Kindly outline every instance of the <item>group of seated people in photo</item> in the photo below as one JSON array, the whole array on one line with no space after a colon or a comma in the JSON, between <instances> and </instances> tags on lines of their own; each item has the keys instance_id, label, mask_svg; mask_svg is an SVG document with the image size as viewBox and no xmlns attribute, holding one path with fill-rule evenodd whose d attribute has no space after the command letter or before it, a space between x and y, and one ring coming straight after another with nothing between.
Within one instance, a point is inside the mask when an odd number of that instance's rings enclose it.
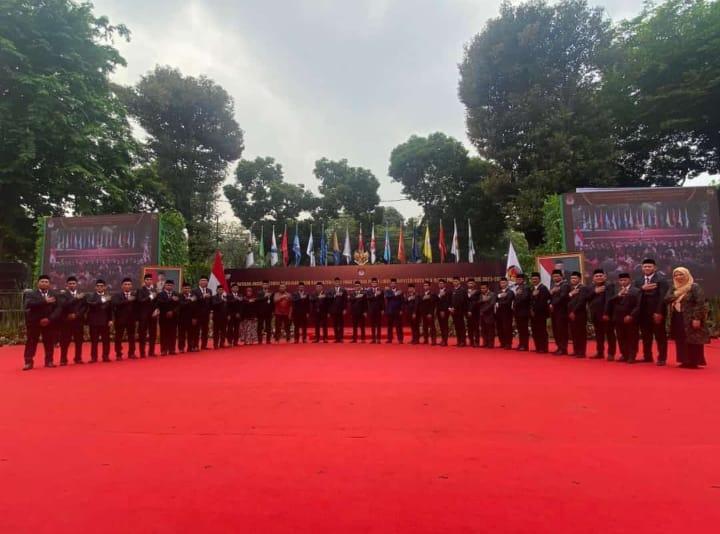
<instances>
[{"instance_id":1,"label":"group of seated people in photo","mask_svg":"<svg viewBox=\"0 0 720 534\"><path fill-rule=\"evenodd\" d=\"M74 363L81 364L86 324L90 333L90 363L110 360L112 331L114 339L115 360L123 360L125 341L129 360L207 350L211 338L213 349L253 344L289 342L344 343L346 324L352 327L349 343L404 343L404 327L409 327L411 344L448 346L452 332L457 347L496 347L496 337L501 349L530 351L530 339L537 354L549 352L548 318L555 346L554 354L585 358L589 325L594 333L597 348L593 358L631 363L652 361L665 366L668 354L668 330L676 345L678 366L692 369L705 365L704 344L709 343L708 308L702 289L685 267L674 268L670 282L657 271L653 258L642 261L642 274L633 281L628 273L619 273L617 286L609 281L603 269L596 269L589 284L584 284L580 272L553 271L550 287L544 285L538 272L531 273L529 285L521 273L511 286L506 278L500 278L496 288L485 281L452 279L450 283L425 281L420 288L411 283L402 291L394 278L383 288L375 277L366 288L359 280L347 289L338 277L329 289L319 281L311 291L302 282L292 294L282 282L275 289L265 280L259 290L233 283L227 293L220 284L214 293L208 286L208 278L203 276L195 289L185 282L178 293L173 280L167 280L159 290L149 274L137 290L130 278L123 279L120 291L110 296L102 279L97 279L94 292L81 294L75 277L68 277L64 290L51 289L48 276L39 276L36 289L28 293L25 300L27 335L24 370L32 369L38 342L43 341L46 367L54 367L55 344L60 346L60 365L67 365L70 345L74 344ZM653 343L657 348L657 359L653 358ZM308 338L308 328L313 327L313 336ZM643 350L638 358L638 344Z\"/></svg>"}]
</instances>

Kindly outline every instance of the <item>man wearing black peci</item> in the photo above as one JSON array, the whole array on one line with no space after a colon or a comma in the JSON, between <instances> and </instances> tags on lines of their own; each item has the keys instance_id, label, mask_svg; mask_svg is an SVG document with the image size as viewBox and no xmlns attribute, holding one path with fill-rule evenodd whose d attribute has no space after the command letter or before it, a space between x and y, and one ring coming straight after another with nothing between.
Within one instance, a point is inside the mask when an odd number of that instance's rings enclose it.
<instances>
[{"instance_id":1,"label":"man wearing black peci","mask_svg":"<svg viewBox=\"0 0 720 534\"><path fill-rule=\"evenodd\" d=\"M354 281L354 288L349 297L352 323L352 338L351 343L357 343L358 339L358 329L360 332L360 342L365 343L366 331L367 303L367 295L359 280Z\"/></svg>"},{"instance_id":2,"label":"man wearing black peci","mask_svg":"<svg viewBox=\"0 0 720 534\"><path fill-rule=\"evenodd\" d=\"M114 344L116 361L122 360L122 340L124 335L127 334L128 344L128 359L136 359L135 351L136 313L136 296L132 289L132 280L129 278L123 278L121 285L121 291L112 297L112 303L115 332L115 340Z\"/></svg>"},{"instance_id":3,"label":"man wearing black peci","mask_svg":"<svg viewBox=\"0 0 720 534\"><path fill-rule=\"evenodd\" d=\"M163 286L163 290L157 295L157 302L159 313L159 321L161 356L172 355L176 355L176 344L178 324L179 295L174 289L175 285L173 280L167 279Z\"/></svg>"},{"instance_id":4,"label":"man wearing black peci","mask_svg":"<svg viewBox=\"0 0 720 534\"><path fill-rule=\"evenodd\" d=\"M193 293L196 298L197 305L196 308L196 319L197 321L196 334L199 338L195 348L207 349L209 337L209 333L210 315L212 307L212 299L213 295L212 290L208 288L208 276L201 276L198 283L198 287L194 289Z\"/></svg>"},{"instance_id":5,"label":"man wearing black peci","mask_svg":"<svg viewBox=\"0 0 720 534\"><path fill-rule=\"evenodd\" d=\"M516 275L516 284L514 290L513 309L513 313L518 334L518 338L519 342L517 348L518 351L529 351L529 329L532 301L532 292L527 286L525 282L525 276L522 272Z\"/></svg>"},{"instance_id":6,"label":"man wearing black peci","mask_svg":"<svg viewBox=\"0 0 720 534\"><path fill-rule=\"evenodd\" d=\"M446 286L446 282L443 278L438 281L437 307L436 305L438 323L440 330L441 341L440 346L447 346L449 334L449 323L450 313L449 309L452 304L452 291Z\"/></svg>"},{"instance_id":7,"label":"man wearing black peci","mask_svg":"<svg viewBox=\"0 0 720 534\"><path fill-rule=\"evenodd\" d=\"M59 332L61 353L60 360L60 366L67 365L69 347L72 342L75 346L74 363L78 364L82 364L82 347L84 339L84 328L87 305L83 294L77 288L78 283L76 277L71 276L66 279L66 288L60 294L60 307L62 308L61 319L59 323Z\"/></svg>"},{"instance_id":8,"label":"man wearing black peci","mask_svg":"<svg viewBox=\"0 0 720 534\"><path fill-rule=\"evenodd\" d=\"M46 275L42 275L38 278L37 289L26 294L24 303L27 334L27 339L24 354L24 365L23 370L29 370L33 368L35 355L40 337L43 343L46 367L54 367L53 357L57 326L63 312L59 304L57 294L50 290L50 278Z\"/></svg>"},{"instance_id":9,"label":"man wearing black peci","mask_svg":"<svg viewBox=\"0 0 720 534\"><path fill-rule=\"evenodd\" d=\"M409 325L411 329L411 344L419 344L419 327L421 318L418 314L418 308L419 298L416 293L416 289L414 283L409 283L407 287L408 291L404 301L404 308L403 310L404 314L408 319Z\"/></svg>"},{"instance_id":10,"label":"man wearing black peci","mask_svg":"<svg viewBox=\"0 0 720 534\"><path fill-rule=\"evenodd\" d=\"M532 292L531 290L531 323L532 335L535 347L537 353L543 354L548 352L548 341L547 322L550 312L550 292L546 286L541 282L540 274L534 271L531 275Z\"/></svg>"},{"instance_id":11,"label":"man wearing black peci","mask_svg":"<svg viewBox=\"0 0 720 534\"><path fill-rule=\"evenodd\" d=\"M570 286L568 296L568 317L570 324L570 331L573 347L573 356L580 358L586 358L587 332L587 304L590 293L587 287L582 284L582 274L576 271L571 273L570 280Z\"/></svg>"},{"instance_id":12,"label":"man wearing black peci","mask_svg":"<svg viewBox=\"0 0 720 534\"><path fill-rule=\"evenodd\" d=\"M668 281L657 271L655 260L647 257L642 263L643 276L635 280L635 284L641 291L640 311L638 320L642 338L643 362L653 363L652 346L654 337L657 345L658 353L657 365L662 366L666 364L667 356L666 309L664 299L669 287Z\"/></svg>"},{"instance_id":13,"label":"man wearing black peci","mask_svg":"<svg viewBox=\"0 0 720 534\"><path fill-rule=\"evenodd\" d=\"M201 302L193 291L190 283L183 283L182 290L179 301L178 318L178 343L177 341L178 352L183 353L187 346L187 352L198 352L198 338L197 334L199 306Z\"/></svg>"},{"instance_id":14,"label":"man wearing black peci","mask_svg":"<svg viewBox=\"0 0 720 534\"><path fill-rule=\"evenodd\" d=\"M638 343L638 318L641 312L641 290L631 284L630 275L625 272L618 276L619 291L610 299L608 308L610 316L616 331L621 357L617 360L629 363L636 363Z\"/></svg>"},{"instance_id":15,"label":"man wearing black peci","mask_svg":"<svg viewBox=\"0 0 720 534\"><path fill-rule=\"evenodd\" d=\"M265 336L265 342L270 345L272 336L272 319L274 311L274 293L271 291L269 281L265 280L262 283L262 288L256 298L256 307L258 323L258 343L263 344L263 333Z\"/></svg>"},{"instance_id":16,"label":"man wearing black peci","mask_svg":"<svg viewBox=\"0 0 720 534\"><path fill-rule=\"evenodd\" d=\"M499 283L499 289L496 295L495 324L496 322L497 333L501 348L506 349L511 349L513 333L512 329L514 293L509 287L508 281L506 277L501 277Z\"/></svg>"},{"instance_id":17,"label":"man wearing black peci","mask_svg":"<svg viewBox=\"0 0 720 534\"><path fill-rule=\"evenodd\" d=\"M381 325L384 306L384 294L382 290L379 286L378 279L374 277L371 280L371 286L367 291L367 303L368 315L371 331L371 343L375 344L381 342Z\"/></svg>"},{"instance_id":18,"label":"man wearing black peci","mask_svg":"<svg viewBox=\"0 0 720 534\"><path fill-rule=\"evenodd\" d=\"M459 277L453 277L453 289L451 297L451 305L448 310L453 318L453 324L456 334L456 340L457 347L466 347L466 341L465 316L469 308L468 303L468 296L467 292L462 286Z\"/></svg>"},{"instance_id":19,"label":"man wearing black peci","mask_svg":"<svg viewBox=\"0 0 720 534\"><path fill-rule=\"evenodd\" d=\"M490 291L488 282L482 281L479 285L478 301L477 305L478 313L478 324L481 333L482 343L478 342L478 346L485 348L494 348L494 343L496 330L495 323L495 316L494 316L496 301L496 296L494 292Z\"/></svg>"},{"instance_id":20,"label":"man wearing black peci","mask_svg":"<svg viewBox=\"0 0 720 534\"><path fill-rule=\"evenodd\" d=\"M568 346L568 318L569 284L564 278L563 272L559 269L552 270L552 285L550 289L550 303L551 323L554 341L557 347L554 354L559 355L566 355Z\"/></svg>"},{"instance_id":21,"label":"man wearing black peci","mask_svg":"<svg viewBox=\"0 0 720 534\"><path fill-rule=\"evenodd\" d=\"M347 306L348 294L344 287L341 286L341 281L339 277L334 278L335 285L332 291L332 299L330 303L330 313L333 323L334 337L335 343L344 343L344 319L347 312Z\"/></svg>"},{"instance_id":22,"label":"man wearing black peci","mask_svg":"<svg viewBox=\"0 0 720 534\"><path fill-rule=\"evenodd\" d=\"M467 318L467 334L471 347L480 347L480 294L476 286L475 280L471 278L466 281L468 306L466 314Z\"/></svg>"},{"instance_id":23,"label":"man wearing black peci","mask_svg":"<svg viewBox=\"0 0 720 534\"><path fill-rule=\"evenodd\" d=\"M423 344L427 344L436 345L435 311L437 307L438 297L431 291L431 284L429 280L425 280L423 284L423 291L418 306L418 314L422 327Z\"/></svg>"},{"instance_id":24,"label":"man wearing black peci","mask_svg":"<svg viewBox=\"0 0 720 534\"><path fill-rule=\"evenodd\" d=\"M227 299L227 324L226 337L228 345L234 347L238 345L239 341L240 324L242 320L243 308L243 298L240 292L240 287L238 283L233 283ZM251 306L255 309L255 300L253 296Z\"/></svg>"},{"instance_id":25,"label":"man wearing black peci","mask_svg":"<svg viewBox=\"0 0 720 534\"><path fill-rule=\"evenodd\" d=\"M316 282L315 294L311 296L311 307L315 322L315 330L314 343L319 343L321 339L321 333L323 343L328 343L328 317L331 299L325 290L322 282Z\"/></svg>"},{"instance_id":26,"label":"man wearing black peci","mask_svg":"<svg viewBox=\"0 0 720 534\"><path fill-rule=\"evenodd\" d=\"M307 329L310 312L310 297L306 290L304 282L298 283L298 290L292 295L292 319L294 326L294 341L297 345L302 338L302 343L307 343Z\"/></svg>"},{"instance_id":27,"label":"man wearing black peci","mask_svg":"<svg viewBox=\"0 0 720 534\"><path fill-rule=\"evenodd\" d=\"M387 339L386 343L391 344L394 330L399 344L403 344L402 311L404 298L403 293L397 286L397 280L393 277L390 282L390 287L385 290L385 314L387 321Z\"/></svg>"},{"instance_id":28,"label":"man wearing black peci","mask_svg":"<svg viewBox=\"0 0 720 534\"><path fill-rule=\"evenodd\" d=\"M223 286L219 285L216 290L216 294L212 298L211 308L212 313L213 349L219 349L224 347L226 342L228 310L228 300Z\"/></svg>"},{"instance_id":29,"label":"man wearing black peci","mask_svg":"<svg viewBox=\"0 0 720 534\"><path fill-rule=\"evenodd\" d=\"M615 294L615 285L607 281L607 277L603 269L595 269L593 275L593 285L590 289L589 302L589 307L590 317L594 327L597 353L592 357L595 359L605 359L605 345L607 340L607 358L610 362L614 360L616 351L616 343L615 330L608 314L608 309L609 301Z\"/></svg>"},{"instance_id":30,"label":"man wearing black peci","mask_svg":"<svg viewBox=\"0 0 720 534\"><path fill-rule=\"evenodd\" d=\"M155 347L157 336L157 324L159 312L157 306L157 290L153 282L152 275L146 274L143 281L144 285L137 291L138 334L140 358L146 358L146 347L150 350L147 355L151 357L156 357L155 351Z\"/></svg>"},{"instance_id":31,"label":"man wearing black peci","mask_svg":"<svg viewBox=\"0 0 720 534\"><path fill-rule=\"evenodd\" d=\"M87 318L90 333L91 349L91 356L90 363L97 363L98 355L98 344L102 341L102 362L110 362L110 328L112 325L113 313L111 296L107 294L104 280L98 279L96 282L96 290L88 295L86 300L88 305Z\"/></svg>"}]
</instances>

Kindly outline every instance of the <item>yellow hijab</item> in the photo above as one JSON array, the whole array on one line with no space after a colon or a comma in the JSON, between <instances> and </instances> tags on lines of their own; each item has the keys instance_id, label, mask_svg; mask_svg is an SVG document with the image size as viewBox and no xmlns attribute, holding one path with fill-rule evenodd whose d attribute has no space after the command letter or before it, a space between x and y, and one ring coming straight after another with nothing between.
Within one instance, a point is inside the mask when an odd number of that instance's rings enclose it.
<instances>
[{"instance_id":1,"label":"yellow hijab","mask_svg":"<svg viewBox=\"0 0 720 534\"><path fill-rule=\"evenodd\" d=\"M675 299L682 299L690 290L694 282L694 280L690 272L687 268L682 267L678 267L673 270L673 281L674 295ZM676 272L680 272L684 274L686 278L686 282L684 284L680 284L676 281L674 276Z\"/></svg>"}]
</instances>

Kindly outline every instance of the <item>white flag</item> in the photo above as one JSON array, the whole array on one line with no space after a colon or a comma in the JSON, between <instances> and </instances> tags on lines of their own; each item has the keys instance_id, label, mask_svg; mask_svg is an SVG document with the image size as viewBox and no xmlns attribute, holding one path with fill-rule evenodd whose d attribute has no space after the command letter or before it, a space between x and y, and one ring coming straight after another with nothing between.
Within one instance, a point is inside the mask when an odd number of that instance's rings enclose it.
<instances>
[{"instance_id":1,"label":"white flag","mask_svg":"<svg viewBox=\"0 0 720 534\"><path fill-rule=\"evenodd\" d=\"M312 224L310 227L310 234L306 252L310 259L310 266L315 267L316 263L314 251L314 243L312 231Z\"/></svg>"},{"instance_id":2,"label":"white flag","mask_svg":"<svg viewBox=\"0 0 720 534\"><path fill-rule=\"evenodd\" d=\"M350 244L348 227L346 225L346 232L343 251L342 255L346 258L346 263L350 265L352 256Z\"/></svg>"},{"instance_id":3,"label":"white flag","mask_svg":"<svg viewBox=\"0 0 720 534\"><path fill-rule=\"evenodd\" d=\"M511 289L515 287L517 275L523 272L515 250L513 245L510 240L509 247L507 256L506 271L506 276L510 285Z\"/></svg>"},{"instance_id":4,"label":"white flag","mask_svg":"<svg viewBox=\"0 0 720 534\"><path fill-rule=\"evenodd\" d=\"M275 231L273 224L272 231L271 245L270 254L270 262L271 266L277 265L279 261L278 254Z\"/></svg>"},{"instance_id":5,"label":"white flag","mask_svg":"<svg viewBox=\"0 0 720 534\"><path fill-rule=\"evenodd\" d=\"M452 241L451 250L451 254L453 254L455 261L455 263L459 263L460 259L459 242L458 238L457 225L454 219L454 231Z\"/></svg>"},{"instance_id":6,"label":"white flag","mask_svg":"<svg viewBox=\"0 0 720 534\"><path fill-rule=\"evenodd\" d=\"M470 223L470 219L468 219L468 260L470 263L474 263L475 252L473 240L472 235L472 229Z\"/></svg>"},{"instance_id":7,"label":"white flag","mask_svg":"<svg viewBox=\"0 0 720 534\"><path fill-rule=\"evenodd\" d=\"M248 268L252 267L255 263L254 257L253 240L253 236L251 231L248 246L248 251L246 256L246 260L245 267Z\"/></svg>"},{"instance_id":8,"label":"white flag","mask_svg":"<svg viewBox=\"0 0 720 534\"><path fill-rule=\"evenodd\" d=\"M370 258L371 264L375 264L376 262L376 241L374 229L374 225L373 223L371 233L370 254Z\"/></svg>"}]
</instances>

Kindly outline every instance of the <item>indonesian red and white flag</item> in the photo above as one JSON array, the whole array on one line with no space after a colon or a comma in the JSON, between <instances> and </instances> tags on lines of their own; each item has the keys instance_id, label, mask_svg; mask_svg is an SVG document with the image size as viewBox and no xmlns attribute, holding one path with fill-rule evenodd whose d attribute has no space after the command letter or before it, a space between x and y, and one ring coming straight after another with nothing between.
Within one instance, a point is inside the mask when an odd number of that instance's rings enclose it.
<instances>
[{"instance_id":1,"label":"indonesian red and white flag","mask_svg":"<svg viewBox=\"0 0 720 534\"><path fill-rule=\"evenodd\" d=\"M227 293L229 290L228 283L225 277L224 269L222 259L222 255L219 250L216 252L214 262L208 282L208 288L215 294L217 290L217 287L222 285Z\"/></svg>"},{"instance_id":2,"label":"indonesian red and white flag","mask_svg":"<svg viewBox=\"0 0 720 534\"><path fill-rule=\"evenodd\" d=\"M377 260L376 255L376 241L374 228L374 224L373 223L371 232L370 253L370 258L371 264L375 264Z\"/></svg>"}]
</instances>

